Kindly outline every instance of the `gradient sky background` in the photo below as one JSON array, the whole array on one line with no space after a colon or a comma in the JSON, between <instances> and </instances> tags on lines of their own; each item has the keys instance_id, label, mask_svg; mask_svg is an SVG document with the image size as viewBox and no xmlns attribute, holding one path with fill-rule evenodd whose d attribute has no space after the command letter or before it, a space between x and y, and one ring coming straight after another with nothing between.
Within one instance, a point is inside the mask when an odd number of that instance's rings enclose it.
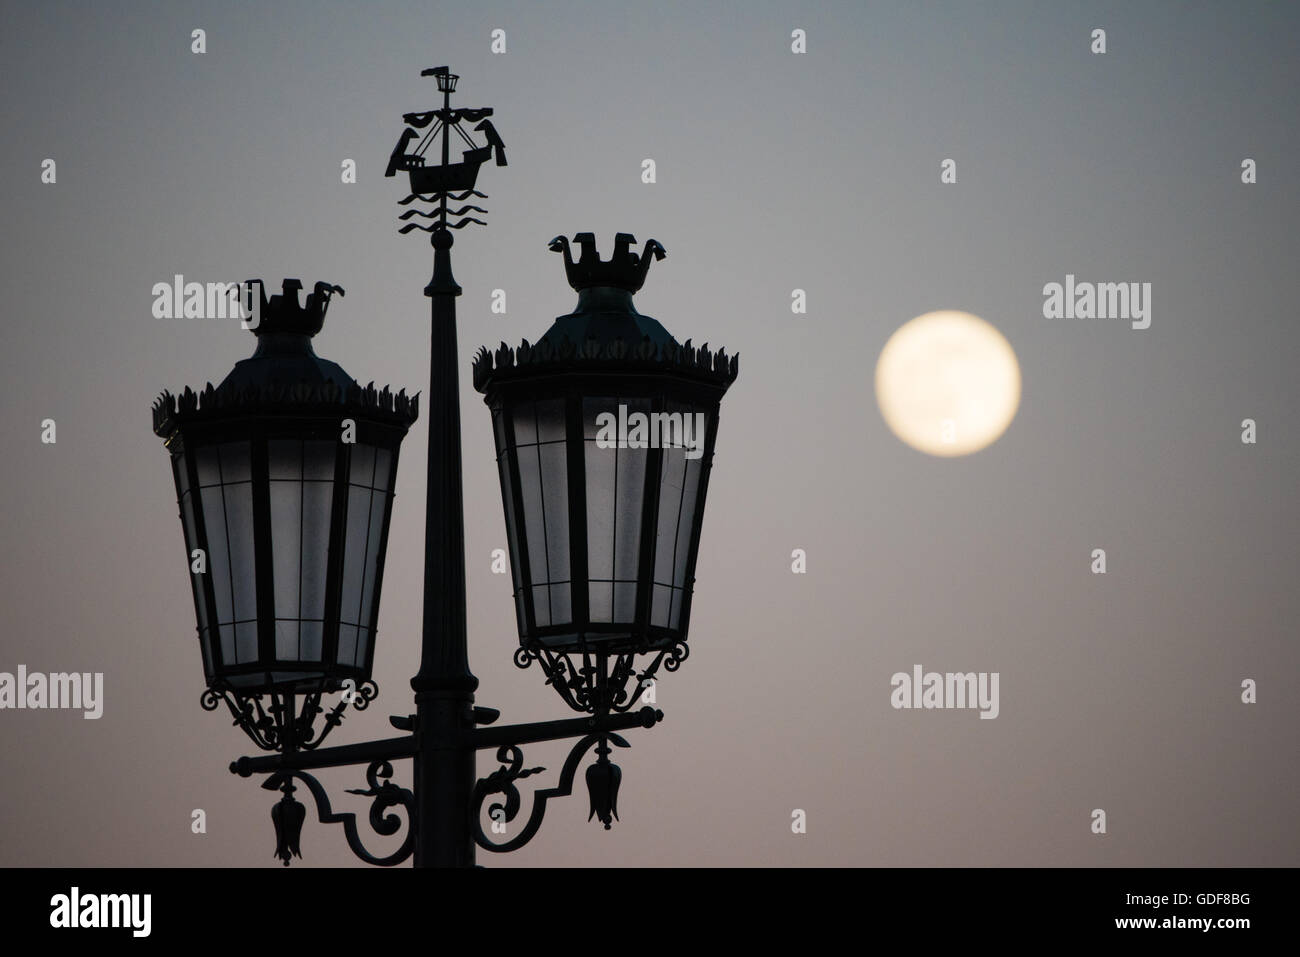
<instances>
[{"instance_id":1,"label":"gradient sky background","mask_svg":"<svg viewBox=\"0 0 1300 957\"><path fill-rule=\"evenodd\" d=\"M576 301L546 240L591 229L606 257L620 229L666 246L636 303L678 336L741 352L741 377L725 399L697 576L689 662L659 684L660 727L629 733L618 825L586 824L586 794L552 804L540 836L515 855L479 854L484 865L1297 865L1298 473L1296 245L1300 10L1294 3L551 3L305 3L5 4L0 50L3 437L0 671L104 671L104 718L86 722L79 712L0 711L0 865L275 865L270 794L226 769L252 746L224 715L199 709L202 675L172 478L148 408L159 391L219 381L255 344L235 323L153 319L151 286L172 280L327 279L347 288L314 345L360 380L426 390L428 241L396 234L403 183L381 176L405 112L432 107L436 89L419 69L447 63L462 77L456 105L494 107L510 166L483 168L488 224L457 235L471 659L482 703L515 722L568 716L538 670L517 671L509 577L490 574L490 552L506 543L487 412L468 380L477 346L535 337ZM913 452L887 430L874 403L874 359L900 323L938 307L968 310L996 324L1019 354L1025 387L1018 418L991 449L951 461ZM338 729L333 744L391 735L386 715L408 712L418 649L426 425L423 414L404 445L380 612L376 704ZM1001 672L1001 715L891 709L889 677L918 663L928 670ZM1152 282L1153 325L1043 319L1041 287L1070 274L1086 280ZM302 838L306 866L355 864L340 830L310 821ZM339 808L365 812L360 768L320 773ZM566 746L527 749L552 783ZM1107 810L1109 834L1090 834L1090 810ZM943 158L957 160L958 185L939 185ZM1092 28L1107 29L1109 53L1089 53ZM1258 185L1240 184L1242 158L1258 161ZM808 315L790 314L793 288L808 290ZM1090 574L1090 552L1106 548L1109 574ZM1239 702L1245 677L1259 681L1259 704ZM1239 442L1244 417L1258 421L1258 445ZM207 810L208 834L190 833L191 809ZM39 182L43 158L57 159L57 185ZM791 549L807 550L808 574L791 574ZM793 28L808 31L808 53L790 54ZM506 29L508 53L489 53L492 29ZM658 184L640 183L643 158L657 160ZM489 312L496 287L508 291L508 315ZM189 52L193 28L207 30L207 54ZM39 442L45 417L57 420L57 445ZM808 812L807 834L790 833L793 808ZM358 183L339 182L344 158L357 160Z\"/></svg>"}]
</instances>

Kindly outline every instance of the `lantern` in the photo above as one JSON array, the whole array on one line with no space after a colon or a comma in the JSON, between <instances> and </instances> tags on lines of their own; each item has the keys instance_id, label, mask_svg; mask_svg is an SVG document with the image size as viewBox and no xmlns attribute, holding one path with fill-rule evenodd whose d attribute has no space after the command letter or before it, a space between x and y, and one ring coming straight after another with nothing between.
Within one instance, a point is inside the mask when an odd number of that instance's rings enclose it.
<instances>
[{"instance_id":1,"label":"lantern","mask_svg":"<svg viewBox=\"0 0 1300 957\"><path fill-rule=\"evenodd\" d=\"M300 306L300 281L285 279L282 295L267 297L259 281L260 321L253 327L258 343L253 357L240 361L218 387L161 396L154 408L154 428L170 452L181 517L209 702L215 707L217 694L233 695L241 711L250 713L249 696L315 694L338 688L351 678L356 688L369 682L399 446L417 411L417 400L359 384L337 365L314 354L310 340L321 328L331 295L344 290L321 282Z\"/></svg>"},{"instance_id":2,"label":"lantern","mask_svg":"<svg viewBox=\"0 0 1300 957\"><path fill-rule=\"evenodd\" d=\"M563 253L569 283L580 294L575 312L558 318L536 344L478 353L473 381L491 410L512 567L521 667L538 659L565 699L578 710L597 712L630 707L638 698L627 690L636 655L653 655L638 687L663 663L671 671L685 658L696 559L722 396L738 374L738 358L677 342L655 319L639 314L632 304L653 259L664 259L664 247L651 239L638 257L631 234L617 233L612 260L600 261L591 232L574 236L582 256L575 262L565 237L553 239L549 248Z\"/></svg>"}]
</instances>

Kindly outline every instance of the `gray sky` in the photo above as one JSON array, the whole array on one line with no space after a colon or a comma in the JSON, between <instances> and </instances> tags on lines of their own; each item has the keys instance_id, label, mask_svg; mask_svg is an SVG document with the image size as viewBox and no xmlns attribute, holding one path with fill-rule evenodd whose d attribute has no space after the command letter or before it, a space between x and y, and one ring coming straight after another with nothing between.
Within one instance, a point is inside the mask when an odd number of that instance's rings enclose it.
<instances>
[{"instance_id":1,"label":"gray sky","mask_svg":"<svg viewBox=\"0 0 1300 957\"><path fill-rule=\"evenodd\" d=\"M471 664L482 682L477 700L516 722L568 716L537 670L518 672L509 580L490 573L490 551L506 544L487 412L468 380L476 347L537 337L575 301L547 239L590 229L607 256L617 230L666 246L636 303L677 336L741 352L741 377L725 399L698 569L689 661L657 688L664 724L628 734L618 825L586 824L586 794L552 804L540 836L518 854L479 856L486 865L1297 865L1297 496L1295 245L1299 16L1295 4L662 3L646 4L7 4L0 44L0 204L6 225L0 353L7 464L0 476L7 561L0 582L0 671L103 671L105 715L0 710L0 865L274 865L270 794L225 769L252 745L220 715L199 709L202 675L167 455L149 427L156 393L219 380L254 344L234 323L153 319L151 288L157 281L295 277L345 286L315 346L360 380L426 389L428 241L396 234L401 183L381 176L404 112L430 108L436 91L419 69L447 63L462 77L455 104L494 107L510 166L482 170L489 225L457 234ZM990 449L955 460L917 454L891 435L874 404L874 360L899 324L938 307L968 310L996 325L1018 353L1025 388L1016 421ZM422 416L404 445L379 620L376 704L338 729L335 744L390 735L386 715L407 712L418 650L426 424ZM1152 282L1152 325L1043 318L1042 287L1069 274L1086 280ZM892 709L889 677L920 663L926 670L1000 673L1000 715ZM340 829L308 823L303 839L306 866L353 864ZM339 808L365 811L357 770L321 773ZM553 744L527 750L551 784L566 751ZM1108 834L1089 833L1091 809L1107 810ZM507 290L508 315L490 313L491 289ZM191 809L207 810L208 834L190 834ZM958 184L940 185L939 163L956 159ZM1258 704L1240 703L1242 679L1259 681ZM793 288L807 290L808 315L790 314ZM1093 548L1107 550L1107 575L1089 572ZM807 550L808 574L791 574L792 549ZM1244 157L1258 162L1258 184L1240 183ZM807 54L790 53L792 29L807 30ZM1107 30L1107 53L1088 51L1094 27ZM40 443L43 418L57 420L57 444ZM207 53L190 53L192 29L207 30ZM1239 441L1246 417L1259 423L1255 446ZM507 53L489 52L492 29L506 30ZM794 808L807 811L807 834L790 833ZM40 183L44 158L57 160L57 183ZM644 158L656 160L658 183L639 181ZM339 182L346 158L358 162L357 184Z\"/></svg>"}]
</instances>

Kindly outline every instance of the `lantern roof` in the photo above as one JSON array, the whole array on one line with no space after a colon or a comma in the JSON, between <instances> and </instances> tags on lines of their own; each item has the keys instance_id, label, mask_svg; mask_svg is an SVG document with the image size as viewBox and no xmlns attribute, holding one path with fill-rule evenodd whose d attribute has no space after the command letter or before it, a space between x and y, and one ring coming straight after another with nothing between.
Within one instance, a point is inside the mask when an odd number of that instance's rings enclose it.
<instances>
[{"instance_id":1,"label":"lantern roof","mask_svg":"<svg viewBox=\"0 0 1300 957\"><path fill-rule=\"evenodd\" d=\"M281 294L267 297L262 280L248 280L244 285L250 289L255 282L259 288L260 312L251 328L259 343L253 356L239 361L215 389L210 382L199 392L186 387L178 397L164 390L153 406L154 432L169 441L186 419L233 412L265 413L310 411L339 404L407 428L418 417L418 395L408 397L404 389L393 395L388 386L376 391L373 381L364 388L336 363L316 355L309 340L321 330L331 295L345 295L341 287L318 281L304 303L299 303L300 279L283 279Z\"/></svg>"},{"instance_id":2,"label":"lantern roof","mask_svg":"<svg viewBox=\"0 0 1300 957\"><path fill-rule=\"evenodd\" d=\"M563 253L568 282L580 295L574 312L559 317L534 345L525 340L514 350L503 342L494 353L483 347L474 359L473 378L475 388L483 393L496 383L559 371L620 371L672 372L718 384L725 390L738 376L738 356L728 356L724 348L712 352L707 345L697 348L688 340L682 345L655 319L637 312L632 297L642 286L652 258L661 261L667 253L657 240L648 240L639 256L629 250L635 239L630 233L616 233L614 256L606 262L598 259L593 233L577 233L573 240L583 251L575 263L567 237L558 236L549 243L550 250Z\"/></svg>"},{"instance_id":3,"label":"lantern roof","mask_svg":"<svg viewBox=\"0 0 1300 957\"><path fill-rule=\"evenodd\" d=\"M260 298L260 313L252 330L259 343L253 356L239 361L217 389L239 389L277 384L333 384L345 391L356 382L338 364L315 355L310 340L321 330L331 296L346 294L340 286L318 281L303 305L299 301L301 280L285 278L282 283L282 293L268 297L263 283L259 280L249 280L245 285L250 288L256 282Z\"/></svg>"}]
</instances>

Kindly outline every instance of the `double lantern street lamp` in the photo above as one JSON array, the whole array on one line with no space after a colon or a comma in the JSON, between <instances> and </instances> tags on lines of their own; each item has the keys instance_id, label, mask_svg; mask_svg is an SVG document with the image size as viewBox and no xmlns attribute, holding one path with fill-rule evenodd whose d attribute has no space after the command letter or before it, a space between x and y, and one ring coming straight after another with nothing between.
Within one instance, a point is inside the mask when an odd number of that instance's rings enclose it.
<instances>
[{"instance_id":1,"label":"double lantern street lamp","mask_svg":"<svg viewBox=\"0 0 1300 957\"><path fill-rule=\"evenodd\" d=\"M611 746L628 747L618 732L663 718L640 698L661 667L672 672L685 660L696 555L722 396L738 374L737 358L676 341L655 319L637 313L632 299L663 247L651 239L637 255L632 235L619 233L611 260L600 261L592 233L576 234L577 260L564 236L553 239L579 302L535 343L478 352L472 378L491 410L514 588L521 669L536 662L566 703L585 717L493 728L500 712L473 704L477 682L467 661L463 516L455 299L461 292L450 271L451 231L476 222L481 206L447 207L486 195L474 189L479 167L491 156L505 166L504 148L484 109L450 108L457 77L443 66L429 71L443 94L442 109L409 114L386 173L410 175L401 232L427 231L435 251L433 277L424 290L432 304L422 658L412 682L416 713L389 718L400 737L327 748L319 747L350 706L363 711L378 693L371 674L400 443L419 413L419 398L359 384L339 366L314 354L311 344L339 287L319 282L300 304L301 282L285 279L280 296L246 283L249 308L260 305L256 353L236 366L218 387L161 396L154 407L154 429L171 453L206 681L204 709L228 708L236 724L269 756L234 761L232 773L268 775L262 787L283 794L272 810L280 860L297 856L306 807L294 798L296 780L309 789L321 823L341 823L352 851L372 865L472 866L476 845L491 851L514 851L538 832L549 798L570 794L579 764L595 748L586 776L593 815L608 828L615 817L621 770L609 760ZM354 814L336 812L311 769L365 764L367 788L348 792L373 798L368 820L375 833L393 838L408 819L401 847L381 858L363 846ZM545 769L524 767L522 744L576 737L555 787L536 791L528 819L511 835L521 808L518 780ZM413 758L413 788L393 784L393 760ZM493 748L501 767L478 780L474 755ZM470 144L459 163L449 162L449 135L453 130ZM425 166L424 151L441 140L441 164ZM487 141L480 147L460 126L468 121Z\"/></svg>"}]
</instances>

